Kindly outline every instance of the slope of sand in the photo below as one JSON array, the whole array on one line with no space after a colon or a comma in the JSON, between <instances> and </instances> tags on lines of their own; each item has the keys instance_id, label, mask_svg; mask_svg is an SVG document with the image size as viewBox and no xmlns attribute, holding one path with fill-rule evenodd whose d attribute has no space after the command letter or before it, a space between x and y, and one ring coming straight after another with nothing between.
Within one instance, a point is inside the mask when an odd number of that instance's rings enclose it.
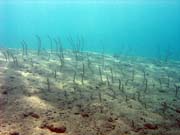
<instances>
[{"instance_id":1,"label":"slope of sand","mask_svg":"<svg viewBox=\"0 0 180 135\"><path fill-rule=\"evenodd\" d=\"M180 91L176 93L176 86L180 87L180 62L176 61L171 61L165 62L152 59L147 59L139 57L134 57L120 56L116 57L89 52L85 52L78 54L78 60L76 60L74 54L69 50L64 51L64 64L62 65L55 53L52 54L43 52L39 57L36 51L29 51L27 56L23 56L21 50L16 50L8 49L12 54L17 57L18 63L14 63L11 56L7 62L2 52L6 52L6 50L1 50L0 55L0 135L54 135L58 134L65 135L150 135L180 135ZM83 71L83 64L84 66L84 74ZM82 82L82 76L84 77Z\"/></svg>"}]
</instances>

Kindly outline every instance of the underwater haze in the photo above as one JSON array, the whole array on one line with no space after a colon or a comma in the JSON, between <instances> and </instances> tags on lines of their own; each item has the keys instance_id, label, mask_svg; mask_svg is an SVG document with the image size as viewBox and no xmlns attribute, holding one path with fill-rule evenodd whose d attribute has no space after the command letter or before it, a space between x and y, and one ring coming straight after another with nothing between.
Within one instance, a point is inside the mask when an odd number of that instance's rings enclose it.
<instances>
[{"instance_id":1,"label":"underwater haze","mask_svg":"<svg viewBox=\"0 0 180 135\"><path fill-rule=\"evenodd\" d=\"M180 4L179 0L153 0L149 1L143 0L99 0L101 1L89 0L82 1L80 0L74 1L58 0L60 1L42 0L37 1L29 0L0 0L0 45L6 47L20 48L21 46L20 42L23 40L27 41L31 48L36 48L36 40L35 35L39 35L44 42L43 45L44 48L49 48L49 42L47 38L49 35L53 37L59 37L63 40L64 44L68 49L70 47L67 42L67 38L70 34L75 37L79 35L83 36L85 40L85 50L96 51L102 51L102 46L104 46L104 50L106 53L117 54L158 57L157 55L165 55L167 49L170 49L172 54L171 57L174 58L179 59L180 43L180 19L179 15L180 11Z\"/></svg>"}]
</instances>

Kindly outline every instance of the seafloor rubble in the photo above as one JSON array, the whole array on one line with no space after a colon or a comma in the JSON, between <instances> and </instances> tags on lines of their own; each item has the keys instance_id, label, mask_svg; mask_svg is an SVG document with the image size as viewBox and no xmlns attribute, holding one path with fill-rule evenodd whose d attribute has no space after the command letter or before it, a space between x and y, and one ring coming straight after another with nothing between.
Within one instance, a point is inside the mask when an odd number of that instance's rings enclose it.
<instances>
[{"instance_id":1,"label":"seafloor rubble","mask_svg":"<svg viewBox=\"0 0 180 135\"><path fill-rule=\"evenodd\" d=\"M155 59L150 59L139 57L131 57L119 55L113 56L89 52L74 52L70 50L66 50L58 54L54 52L43 51L39 52L31 50L25 53L21 50L9 49L3 49L0 53L0 135L54 135L58 134L65 135L180 135L180 97L179 93L180 85L180 62L171 60L167 61L162 61Z\"/></svg>"}]
</instances>

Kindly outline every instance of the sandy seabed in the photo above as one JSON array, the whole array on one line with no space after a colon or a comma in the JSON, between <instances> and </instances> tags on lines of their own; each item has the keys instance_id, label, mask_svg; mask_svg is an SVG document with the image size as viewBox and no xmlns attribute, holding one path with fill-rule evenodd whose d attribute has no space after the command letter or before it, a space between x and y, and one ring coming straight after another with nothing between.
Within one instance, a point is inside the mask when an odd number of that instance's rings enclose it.
<instances>
[{"instance_id":1,"label":"sandy seabed","mask_svg":"<svg viewBox=\"0 0 180 135\"><path fill-rule=\"evenodd\" d=\"M21 50L8 49L0 51L0 135L54 135L58 134L63 135L180 135L180 61L162 61L155 59L151 59L139 57L117 56L113 56L90 52L75 53L70 50L65 50L63 56L59 57L55 52L43 52L38 56L36 51L28 51L28 55L23 55Z\"/></svg>"}]
</instances>

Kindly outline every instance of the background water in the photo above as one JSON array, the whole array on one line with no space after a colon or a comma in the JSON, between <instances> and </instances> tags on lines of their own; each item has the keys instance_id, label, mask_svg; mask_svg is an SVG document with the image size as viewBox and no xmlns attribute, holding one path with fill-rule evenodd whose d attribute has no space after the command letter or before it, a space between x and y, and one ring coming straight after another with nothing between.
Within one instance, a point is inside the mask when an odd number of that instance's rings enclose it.
<instances>
[{"instance_id":1,"label":"background water","mask_svg":"<svg viewBox=\"0 0 180 135\"><path fill-rule=\"evenodd\" d=\"M67 37L71 35L74 37L83 36L85 40L85 50L102 52L103 45L106 53L117 54L121 54L153 57L157 57L161 55L165 55L168 49L172 54L172 58L180 59L180 4L179 0L152 0L148 2L145 0L136 0L132 1L128 0L124 1L116 1L110 0L96 2L92 0L78 1L54 1L50 0L38 1L30 1L24 0L19 1L13 0L0 0L0 47L12 47L21 48L20 41L25 40L28 44L29 48L37 48L37 40L34 36L38 34L41 37L44 48L49 48L50 44L47 36L49 35L54 38L60 37L65 48L71 48L67 41Z\"/></svg>"}]
</instances>

